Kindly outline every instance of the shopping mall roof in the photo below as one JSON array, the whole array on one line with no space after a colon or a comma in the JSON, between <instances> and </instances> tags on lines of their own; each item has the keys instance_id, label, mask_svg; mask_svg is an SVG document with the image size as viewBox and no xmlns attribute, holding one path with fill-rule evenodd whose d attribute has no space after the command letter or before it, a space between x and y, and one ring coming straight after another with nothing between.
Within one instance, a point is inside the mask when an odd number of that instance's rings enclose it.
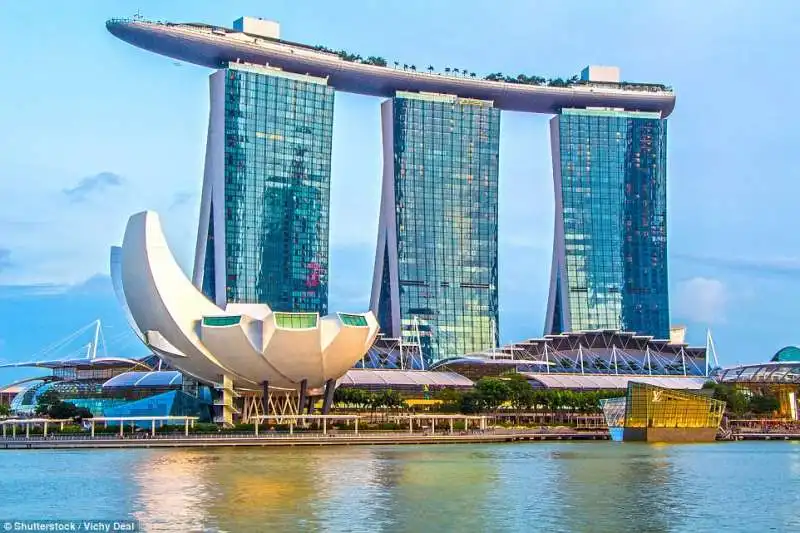
<instances>
[{"instance_id":1,"label":"shopping mall roof","mask_svg":"<svg viewBox=\"0 0 800 533\"><path fill-rule=\"evenodd\" d=\"M707 380L705 377L685 376L651 376L629 375L596 375L562 374L522 373L534 386L542 388L559 389L626 389L629 382L643 383L671 389L682 389L699 390Z\"/></svg>"},{"instance_id":2,"label":"shopping mall roof","mask_svg":"<svg viewBox=\"0 0 800 533\"><path fill-rule=\"evenodd\" d=\"M0 368L7 368L30 367L54 369L58 368L79 367L98 367L131 366L140 366L147 367L147 364L142 360L117 357L99 357L95 358L63 359L59 360L31 361L0 364Z\"/></svg>"},{"instance_id":3,"label":"shopping mall roof","mask_svg":"<svg viewBox=\"0 0 800 533\"><path fill-rule=\"evenodd\" d=\"M131 371L116 376L105 382L102 386L104 388L155 388L178 387L182 386L183 380L183 375L178 371L159 371L147 372Z\"/></svg>"},{"instance_id":4,"label":"shopping mall roof","mask_svg":"<svg viewBox=\"0 0 800 533\"><path fill-rule=\"evenodd\" d=\"M728 383L771 383L800 384L800 361L771 361L771 362L741 365L722 369L719 373L717 378L719 382Z\"/></svg>"},{"instance_id":5,"label":"shopping mall roof","mask_svg":"<svg viewBox=\"0 0 800 533\"><path fill-rule=\"evenodd\" d=\"M472 381L454 372L443 372L412 370L384 370L362 369L351 369L337 381L337 385L347 387L384 387L388 388L395 387L420 387L424 386L443 387L456 387L469 388L473 386Z\"/></svg>"}]
</instances>

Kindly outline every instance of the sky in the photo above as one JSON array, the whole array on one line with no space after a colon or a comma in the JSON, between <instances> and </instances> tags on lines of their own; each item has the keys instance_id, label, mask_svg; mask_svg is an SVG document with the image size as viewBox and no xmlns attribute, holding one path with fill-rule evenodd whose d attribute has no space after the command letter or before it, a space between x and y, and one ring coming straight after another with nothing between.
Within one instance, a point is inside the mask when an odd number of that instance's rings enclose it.
<instances>
[{"instance_id":1,"label":"sky","mask_svg":"<svg viewBox=\"0 0 800 533\"><path fill-rule=\"evenodd\" d=\"M113 38L104 28L105 19L140 14L150 19L229 25L242 14L279 20L283 38L411 64L466 69L484 75L495 71L568 78L590 64L620 66L624 81L664 82L676 90L677 104L668 124L668 222L671 322L688 326L688 341L704 345L707 328L712 331L721 365L768 360L780 347L800 342L800 235L795 224L800 184L797 161L800 134L794 113L800 78L800 3L789 0L760 3L735 0L576 1L504 0L502 10L480 1L374 0L325 2L308 0L236 1L32 1L0 3L0 51L5 76L0 95L0 361L30 360L56 341L97 318L102 319L109 352L136 356L143 351L127 328L109 284L108 248L120 242L128 216L145 208L160 212L172 249L188 273L196 237L208 111L208 70L150 53ZM502 343L542 335L552 249L554 206L547 116L503 112L501 120L499 251L500 331ZM330 309L359 311L368 308L377 231L381 162L379 98L336 93L331 192ZM20 375L20 371L0 371L0 384Z\"/></svg>"}]
</instances>

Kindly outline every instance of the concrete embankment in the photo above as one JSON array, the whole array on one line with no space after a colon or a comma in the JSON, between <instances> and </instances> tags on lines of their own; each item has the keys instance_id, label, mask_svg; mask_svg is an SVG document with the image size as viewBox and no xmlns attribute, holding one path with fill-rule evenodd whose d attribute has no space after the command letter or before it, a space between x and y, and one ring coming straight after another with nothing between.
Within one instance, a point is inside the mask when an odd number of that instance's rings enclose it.
<instances>
[{"instance_id":1,"label":"concrete embankment","mask_svg":"<svg viewBox=\"0 0 800 533\"><path fill-rule=\"evenodd\" d=\"M69 449L92 448L171 448L257 446L328 446L373 445L430 444L516 442L523 441L581 440L608 440L608 432L583 432L563 433L557 432L503 433L487 432L485 433L426 435L392 434L342 434L291 436L200 436L180 437L159 436L152 438L78 438L40 437L0 439L0 449Z\"/></svg>"}]
</instances>

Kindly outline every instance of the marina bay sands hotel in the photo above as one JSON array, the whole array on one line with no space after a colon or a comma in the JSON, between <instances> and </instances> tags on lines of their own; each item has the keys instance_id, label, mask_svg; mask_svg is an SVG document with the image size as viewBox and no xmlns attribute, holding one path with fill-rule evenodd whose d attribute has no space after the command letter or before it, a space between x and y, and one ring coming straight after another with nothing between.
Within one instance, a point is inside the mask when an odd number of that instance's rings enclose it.
<instances>
[{"instance_id":1,"label":"marina bay sands hotel","mask_svg":"<svg viewBox=\"0 0 800 533\"><path fill-rule=\"evenodd\" d=\"M115 37L152 52L214 69L210 76L210 116L193 282L215 303L264 303L279 311L328 312L329 204L334 96L337 90L386 98L381 105L383 148L382 192L371 303L384 334L418 341L428 362L488 350L498 344L498 169L501 110L549 114L555 197L555 234L545 334L600 329L631 331L665 340L669 335L666 211L666 119L675 106L675 94L664 85L622 82L616 67L588 67L568 80L494 74L481 78L472 73L391 66L382 58L361 56L282 40L277 22L243 16L229 28L204 24L151 22L138 18L109 20L106 27Z\"/></svg>"}]
</instances>

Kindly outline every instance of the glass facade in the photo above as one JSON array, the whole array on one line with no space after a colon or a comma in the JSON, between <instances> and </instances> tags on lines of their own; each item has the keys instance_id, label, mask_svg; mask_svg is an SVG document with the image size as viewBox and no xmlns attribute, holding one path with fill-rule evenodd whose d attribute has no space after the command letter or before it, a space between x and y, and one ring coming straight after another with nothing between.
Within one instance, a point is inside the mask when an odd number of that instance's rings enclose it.
<instances>
[{"instance_id":1,"label":"glass facade","mask_svg":"<svg viewBox=\"0 0 800 533\"><path fill-rule=\"evenodd\" d=\"M342 323L347 326L358 327L367 327L368 325L367 319L362 315L355 315L351 314L339 313L338 315Z\"/></svg>"},{"instance_id":2,"label":"glass facade","mask_svg":"<svg viewBox=\"0 0 800 533\"><path fill-rule=\"evenodd\" d=\"M553 162L560 165L560 182L556 180L557 206L561 206L561 213L557 213L557 235L563 235L563 242L556 243L555 284L554 299L550 301L548 333L605 329L629 331L669 339L666 209L666 154L667 122L657 113L565 109L551 121L554 135Z\"/></svg>"},{"instance_id":3,"label":"glass facade","mask_svg":"<svg viewBox=\"0 0 800 533\"><path fill-rule=\"evenodd\" d=\"M225 71L224 132L225 295L227 303L266 303L276 310L327 313L328 297L328 256L330 172L334 92L324 80L243 65L232 65Z\"/></svg>"},{"instance_id":4,"label":"glass facade","mask_svg":"<svg viewBox=\"0 0 800 533\"><path fill-rule=\"evenodd\" d=\"M317 328L317 323L318 315L311 313L291 313L277 312L273 314L275 323L280 328L298 329Z\"/></svg>"},{"instance_id":5,"label":"glass facade","mask_svg":"<svg viewBox=\"0 0 800 533\"><path fill-rule=\"evenodd\" d=\"M400 326L403 337L410 342L416 342L418 334L422 352L427 361L433 362L446 357L485 350L496 346L498 340L497 251L498 173L500 113L490 102L446 96L398 93L392 101L393 185L399 291ZM383 252L385 258L378 307L379 318L386 332L391 310L388 265L390 237Z\"/></svg>"},{"instance_id":6,"label":"glass facade","mask_svg":"<svg viewBox=\"0 0 800 533\"><path fill-rule=\"evenodd\" d=\"M725 407L725 402L711 398L702 394L679 390L661 388L651 385L631 381L628 386L625 413L625 427L648 428L717 428L721 421Z\"/></svg>"},{"instance_id":7,"label":"glass facade","mask_svg":"<svg viewBox=\"0 0 800 533\"><path fill-rule=\"evenodd\" d=\"M209 316L203 317L202 322L204 326L219 327L226 327L230 326L237 325L241 322L241 315L236 315L234 316Z\"/></svg>"}]
</instances>

